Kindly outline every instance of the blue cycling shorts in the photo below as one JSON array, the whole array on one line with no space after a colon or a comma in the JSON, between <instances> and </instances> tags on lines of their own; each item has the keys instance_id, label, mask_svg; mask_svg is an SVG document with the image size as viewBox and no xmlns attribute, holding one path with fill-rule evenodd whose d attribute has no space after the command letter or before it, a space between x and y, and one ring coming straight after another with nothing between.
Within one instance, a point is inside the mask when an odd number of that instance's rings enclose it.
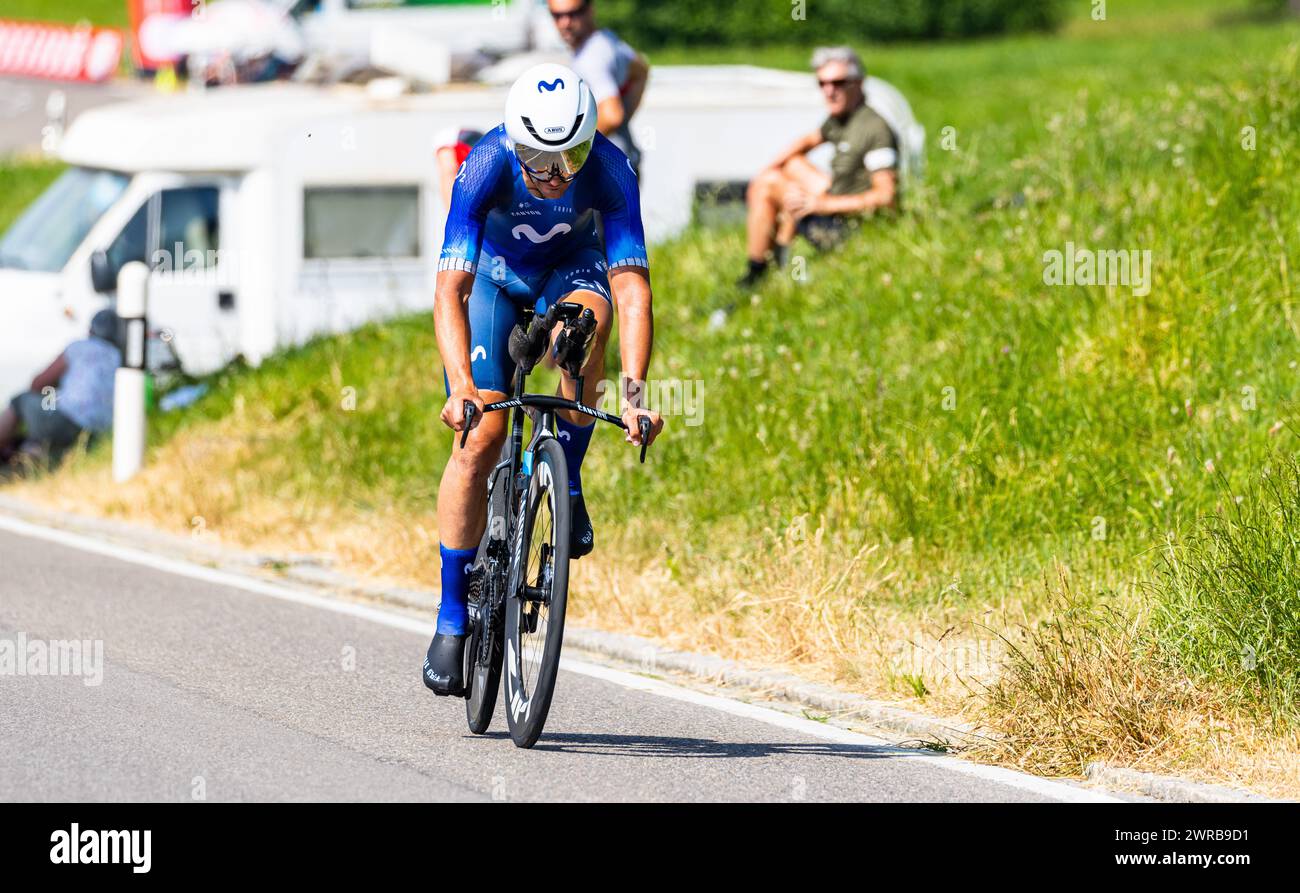
<instances>
[{"instance_id":1,"label":"blue cycling shorts","mask_svg":"<svg viewBox=\"0 0 1300 893\"><path fill-rule=\"evenodd\" d=\"M569 293L578 290L596 292L612 305L605 254L599 247L585 247L575 250L550 270L530 277L519 277L506 267L485 256L478 266L468 306L470 331L471 373L477 389L511 393L515 367L508 350L509 335L520 319L523 309L530 306L538 313L543 313ZM450 387L444 371L444 385L450 397Z\"/></svg>"}]
</instances>

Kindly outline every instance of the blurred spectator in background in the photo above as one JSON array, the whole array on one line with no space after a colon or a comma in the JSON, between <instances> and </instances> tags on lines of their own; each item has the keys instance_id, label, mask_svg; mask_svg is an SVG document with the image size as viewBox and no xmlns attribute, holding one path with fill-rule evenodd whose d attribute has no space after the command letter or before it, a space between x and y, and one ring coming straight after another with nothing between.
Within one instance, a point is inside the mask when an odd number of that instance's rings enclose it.
<instances>
[{"instance_id":1,"label":"blurred spectator in background","mask_svg":"<svg viewBox=\"0 0 1300 893\"><path fill-rule=\"evenodd\" d=\"M119 343L120 320L112 309L103 309L93 317L88 338L73 342L43 371L33 380L30 390L17 395L0 415L0 462L9 462L21 445L25 454L46 456L55 462L84 432L98 433L108 430L112 423L115 374L122 358Z\"/></svg>"},{"instance_id":2,"label":"blurred spectator in background","mask_svg":"<svg viewBox=\"0 0 1300 893\"><path fill-rule=\"evenodd\" d=\"M784 267L790 243L799 232L822 251L836 245L860 216L897 205L898 141L886 121L867 105L864 88L865 70L856 52L847 47L818 48L811 61L830 115L819 129L799 138L769 166L752 179L747 192L748 269L737 285L747 288L758 284L772 262ZM808 160L807 154L825 142L835 146L828 174Z\"/></svg>"},{"instance_id":3,"label":"blurred spectator in background","mask_svg":"<svg viewBox=\"0 0 1300 893\"><path fill-rule=\"evenodd\" d=\"M593 0L548 0L548 7L561 36L574 55L570 65L587 84L597 104L599 131L614 142L628 157L639 176L640 153L633 141L629 125L642 100L648 80L649 65L637 52L608 29L596 29Z\"/></svg>"},{"instance_id":4,"label":"blurred spectator in background","mask_svg":"<svg viewBox=\"0 0 1300 893\"><path fill-rule=\"evenodd\" d=\"M454 181L460 168L472 149L484 135L478 130L449 128L437 134L435 138L435 152L442 202L448 211Z\"/></svg>"}]
</instances>

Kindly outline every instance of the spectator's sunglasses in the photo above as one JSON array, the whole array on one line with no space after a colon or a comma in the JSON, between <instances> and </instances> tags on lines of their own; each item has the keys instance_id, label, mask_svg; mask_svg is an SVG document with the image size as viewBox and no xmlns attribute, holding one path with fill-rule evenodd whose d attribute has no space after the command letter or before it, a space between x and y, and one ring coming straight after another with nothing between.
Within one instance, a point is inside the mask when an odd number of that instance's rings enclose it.
<instances>
[{"instance_id":1,"label":"spectator's sunglasses","mask_svg":"<svg viewBox=\"0 0 1300 893\"><path fill-rule=\"evenodd\" d=\"M558 12L552 11L551 15L554 21L558 22L566 18L577 18L586 14L590 7L590 2L588 0L578 7L570 11L566 11Z\"/></svg>"},{"instance_id":2,"label":"spectator's sunglasses","mask_svg":"<svg viewBox=\"0 0 1300 893\"><path fill-rule=\"evenodd\" d=\"M838 78L840 79L818 80L819 86L823 89L829 87L837 90L844 89L852 80L848 78Z\"/></svg>"}]
</instances>

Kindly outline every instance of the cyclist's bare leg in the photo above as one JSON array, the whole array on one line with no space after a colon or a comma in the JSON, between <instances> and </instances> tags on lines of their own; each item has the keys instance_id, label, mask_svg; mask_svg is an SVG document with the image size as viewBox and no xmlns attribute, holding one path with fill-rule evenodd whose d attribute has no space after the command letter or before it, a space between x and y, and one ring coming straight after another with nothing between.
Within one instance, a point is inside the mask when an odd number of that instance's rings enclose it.
<instances>
[{"instance_id":1,"label":"cyclist's bare leg","mask_svg":"<svg viewBox=\"0 0 1300 893\"><path fill-rule=\"evenodd\" d=\"M612 329L613 311L609 300L595 292L579 289L566 294L561 300L576 303L592 310L598 320L594 340L595 344L590 358L583 370L584 386L581 402L585 405L595 407L600 395L600 384L604 378L606 345ZM562 371L560 384L557 391L559 395L568 399L576 399L576 382ZM568 410L561 410L559 415L572 424L582 427L595 423L591 416ZM613 410L602 407L617 414L617 406Z\"/></svg>"},{"instance_id":2,"label":"cyclist's bare leg","mask_svg":"<svg viewBox=\"0 0 1300 893\"><path fill-rule=\"evenodd\" d=\"M470 433L464 448L460 446L461 433L455 432L451 456L444 470L439 487L437 509L439 540L446 548L469 549L478 547L486 521L486 501L484 497L489 475L499 459L508 428L509 412L495 412L484 415ZM485 404L506 399L507 395L497 391L485 390L480 392Z\"/></svg>"}]
</instances>

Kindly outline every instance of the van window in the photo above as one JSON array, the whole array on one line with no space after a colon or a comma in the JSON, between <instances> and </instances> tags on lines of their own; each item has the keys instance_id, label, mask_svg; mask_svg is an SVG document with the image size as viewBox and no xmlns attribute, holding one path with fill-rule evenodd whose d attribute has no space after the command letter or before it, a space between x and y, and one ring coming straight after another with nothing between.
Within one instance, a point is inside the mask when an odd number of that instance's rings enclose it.
<instances>
[{"instance_id":1,"label":"van window","mask_svg":"<svg viewBox=\"0 0 1300 893\"><path fill-rule=\"evenodd\" d=\"M61 272L73 253L105 211L118 200L128 185L129 178L121 173L83 168L71 168L62 174L17 220L0 241L0 267L47 272Z\"/></svg>"},{"instance_id":2,"label":"van window","mask_svg":"<svg viewBox=\"0 0 1300 893\"><path fill-rule=\"evenodd\" d=\"M145 202L110 245L106 251L114 282L123 265L133 261L148 263L147 239L149 202Z\"/></svg>"},{"instance_id":3,"label":"van window","mask_svg":"<svg viewBox=\"0 0 1300 893\"><path fill-rule=\"evenodd\" d=\"M161 194L161 216L159 246L164 269L176 272L209 269L216 266L219 247L219 191L216 187L206 186L164 190Z\"/></svg>"},{"instance_id":4,"label":"van window","mask_svg":"<svg viewBox=\"0 0 1300 893\"><path fill-rule=\"evenodd\" d=\"M397 186L393 187L312 187L304 191L304 238L303 255L305 259L386 258L416 258L420 256L419 217L419 186Z\"/></svg>"}]
</instances>

